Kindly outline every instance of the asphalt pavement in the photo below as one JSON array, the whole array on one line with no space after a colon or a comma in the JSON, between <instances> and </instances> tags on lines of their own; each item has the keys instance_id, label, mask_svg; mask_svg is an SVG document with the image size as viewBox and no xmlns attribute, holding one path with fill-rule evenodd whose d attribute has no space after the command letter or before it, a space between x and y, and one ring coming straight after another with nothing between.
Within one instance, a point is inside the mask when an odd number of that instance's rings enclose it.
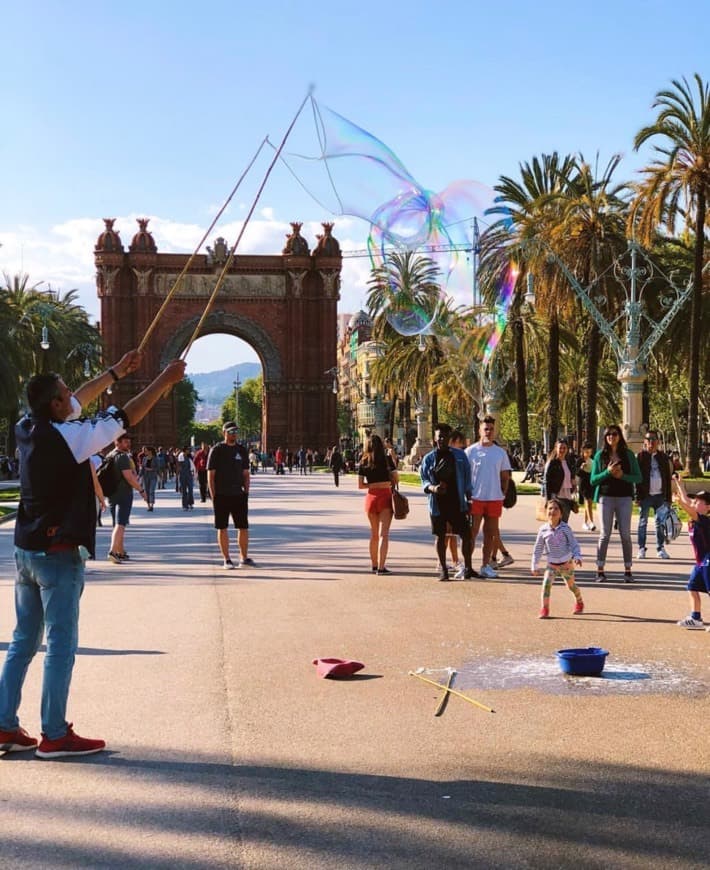
<instances>
[{"instance_id":1,"label":"asphalt pavement","mask_svg":"<svg viewBox=\"0 0 710 870\"><path fill-rule=\"evenodd\" d=\"M610 547L607 585L593 583L595 534L579 531L586 565L578 572L587 612L572 616L573 596L559 584L552 591L552 620L538 620L540 580L530 576L535 497L523 495L503 519L503 536L516 561L495 579L438 583L424 495L409 487L410 516L393 524L387 576L372 575L367 550L368 529L355 476L345 476L338 490L326 474L255 474L250 502L251 548L256 567L224 571L207 503L185 513L174 490L160 491L154 514L137 504L125 541L132 560L121 566L105 562L110 528L99 528L99 561L89 562L69 715L80 735L107 739L108 751L76 760L40 761L29 752L0 756L0 868L518 868L701 868L710 862L707 811L709 803L710 633L675 626L688 609L684 588L692 558L686 531L670 547L671 561L650 558L634 566L636 584L623 584L618 537ZM555 651L592 645L609 650L604 678L569 678L559 673ZM12 628L12 522L0 529L0 654L6 650ZM38 734L42 653L29 670L21 707L22 724ZM366 667L347 680L320 679L311 661L324 656L360 660ZM434 716L442 692L409 672L443 683L454 668L453 688L495 711L491 713L451 695L442 715Z\"/></svg>"}]
</instances>

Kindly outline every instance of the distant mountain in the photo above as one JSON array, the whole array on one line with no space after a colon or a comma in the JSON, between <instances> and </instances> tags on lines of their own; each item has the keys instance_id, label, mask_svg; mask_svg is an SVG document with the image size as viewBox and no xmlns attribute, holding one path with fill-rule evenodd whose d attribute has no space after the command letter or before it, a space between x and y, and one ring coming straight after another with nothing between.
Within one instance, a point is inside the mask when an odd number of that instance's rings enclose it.
<instances>
[{"instance_id":1,"label":"distant mountain","mask_svg":"<svg viewBox=\"0 0 710 870\"><path fill-rule=\"evenodd\" d=\"M245 362L221 370L205 373L189 373L188 376L194 385L200 398L196 412L196 419L212 419L217 417L224 401L234 390L234 383L238 374L241 385L248 379L257 377L262 371L260 363Z\"/></svg>"}]
</instances>

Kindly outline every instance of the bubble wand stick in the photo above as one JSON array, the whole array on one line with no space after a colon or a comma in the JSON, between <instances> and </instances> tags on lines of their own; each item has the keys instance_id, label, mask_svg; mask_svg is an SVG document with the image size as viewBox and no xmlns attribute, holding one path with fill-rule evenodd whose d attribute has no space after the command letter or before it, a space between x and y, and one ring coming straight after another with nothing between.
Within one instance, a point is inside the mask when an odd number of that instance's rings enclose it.
<instances>
[{"instance_id":1,"label":"bubble wand stick","mask_svg":"<svg viewBox=\"0 0 710 870\"><path fill-rule=\"evenodd\" d=\"M256 207L270 175L284 148L289 136L305 105L311 98L314 89L312 85L299 107L283 137L281 142L266 172L236 239L231 249L211 295L208 300L202 315L195 329L182 354L182 358L186 357L192 345L198 336L230 268L236 251Z\"/></svg>"},{"instance_id":2,"label":"bubble wand stick","mask_svg":"<svg viewBox=\"0 0 710 870\"><path fill-rule=\"evenodd\" d=\"M231 201L246 176L254 164L263 147L268 142L268 137L264 137L260 145L231 192L219 210L175 281L143 337L137 350L143 351L151 335L172 297L177 291L185 275L188 271L202 246Z\"/></svg>"},{"instance_id":3,"label":"bubble wand stick","mask_svg":"<svg viewBox=\"0 0 710 870\"><path fill-rule=\"evenodd\" d=\"M457 696L482 709L490 713L494 713L494 710L458 691L445 685L439 683L413 671L409 671L408 674L415 677L440 689L445 689L450 693Z\"/></svg>"}]
</instances>

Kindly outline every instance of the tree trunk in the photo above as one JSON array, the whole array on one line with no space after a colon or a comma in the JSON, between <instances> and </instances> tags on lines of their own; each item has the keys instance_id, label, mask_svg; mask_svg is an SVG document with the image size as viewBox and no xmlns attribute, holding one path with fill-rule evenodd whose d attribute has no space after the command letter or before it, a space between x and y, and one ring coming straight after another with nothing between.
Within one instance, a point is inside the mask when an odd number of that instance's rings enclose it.
<instances>
[{"instance_id":1,"label":"tree trunk","mask_svg":"<svg viewBox=\"0 0 710 870\"><path fill-rule=\"evenodd\" d=\"M585 390L585 416L584 423L585 437L596 446L597 442L597 403L600 345L600 330L592 320L587 339L587 351L586 355L587 371ZM615 421L608 421L609 425Z\"/></svg>"},{"instance_id":2,"label":"tree trunk","mask_svg":"<svg viewBox=\"0 0 710 870\"><path fill-rule=\"evenodd\" d=\"M702 189L698 194L695 231L696 235L694 256L694 281L691 311L689 383L689 402L686 455L686 471L693 477L702 476L702 471L700 467L699 402L700 350L703 330L702 315L702 295L704 244L704 237L706 214L706 201Z\"/></svg>"},{"instance_id":3,"label":"tree trunk","mask_svg":"<svg viewBox=\"0 0 710 870\"><path fill-rule=\"evenodd\" d=\"M398 397L395 393L391 400L389 414L389 436L394 443L395 439L395 435L396 413Z\"/></svg>"},{"instance_id":4,"label":"tree trunk","mask_svg":"<svg viewBox=\"0 0 710 870\"><path fill-rule=\"evenodd\" d=\"M559 358L560 336L558 316L556 309L551 315L549 325L548 385L549 405L549 450L552 448L558 437L559 425Z\"/></svg>"},{"instance_id":5,"label":"tree trunk","mask_svg":"<svg viewBox=\"0 0 710 870\"><path fill-rule=\"evenodd\" d=\"M576 444L576 450L579 456L581 453L581 446L585 438L583 434L584 423L583 418L583 408L581 391L578 391L576 396L575 407Z\"/></svg>"},{"instance_id":6,"label":"tree trunk","mask_svg":"<svg viewBox=\"0 0 710 870\"><path fill-rule=\"evenodd\" d=\"M525 353L523 320L519 317L513 321L516 380L516 399L519 431L524 465L528 463L530 459L531 449L529 433L528 417L527 377Z\"/></svg>"}]
</instances>

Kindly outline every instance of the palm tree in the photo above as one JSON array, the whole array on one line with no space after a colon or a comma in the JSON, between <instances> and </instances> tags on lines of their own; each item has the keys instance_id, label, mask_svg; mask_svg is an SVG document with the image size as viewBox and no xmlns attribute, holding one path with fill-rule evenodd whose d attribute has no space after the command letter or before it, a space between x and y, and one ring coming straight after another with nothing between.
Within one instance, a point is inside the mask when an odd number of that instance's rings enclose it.
<instances>
[{"instance_id":1,"label":"palm tree","mask_svg":"<svg viewBox=\"0 0 710 870\"><path fill-rule=\"evenodd\" d=\"M61 372L69 384L78 384L99 368L101 357L101 338L97 329L90 324L86 311L76 303L77 290L72 290L62 295L40 289L41 284L31 285L28 274L10 275L4 274L4 286L0 286L0 328L9 339L7 348L0 361L0 416L6 420L10 431L22 400L24 382L36 372L53 370ZM43 348L46 337L48 346Z\"/></svg>"},{"instance_id":2,"label":"palm tree","mask_svg":"<svg viewBox=\"0 0 710 870\"><path fill-rule=\"evenodd\" d=\"M368 311L373 320L372 338L383 345L383 354L372 366L373 383L383 394L397 392L402 399L408 394L431 398L433 421L437 418L437 395L431 388L431 374L441 364L442 356L440 345L434 334L440 321L448 317L446 304L440 286L440 270L432 259L412 251L389 253L383 264L373 270L369 284Z\"/></svg>"},{"instance_id":3,"label":"palm tree","mask_svg":"<svg viewBox=\"0 0 710 870\"><path fill-rule=\"evenodd\" d=\"M560 211L559 220L552 232L552 245L555 251L577 276L584 287L589 287L595 280L608 308L614 309L614 282L608 280L607 268L627 247L626 233L627 203L624 194L628 185L613 183L613 175L621 160L621 155L614 155L600 174L598 170L598 157L594 170L581 154L575 158L573 172L568 183L558 196ZM592 318L587 315L587 346L584 367L578 374L586 373L583 429L587 438L595 439L597 425L597 408L600 353L600 330Z\"/></svg>"},{"instance_id":4,"label":"palm tree","mask_svg":"<svg viewBox=\"0 0 710 870\"><path fill-rule=\"evenodd\" d=\"M706 343L707 325L702 318L702 292L707 204L710 197L710 88L696 72L694 77L698 93L694 96L688 79L672 80L672 88L658 91L652 107L661 109L654 123L641 129L633 140L636 151L651 138L661 137L663 145L653 145L657 158L642 170L644 177L637 187L629 223L647 241L652 240L659 226L665 226L672 234L680 217L694 230L693 288L690 321L690 361L688 377L689 398L686 469L693 476L701 475L699 427L700 350Z\"/></svg>"},{"instance_id":5,"label":"palm tree","mask_svg":"<svg viewBox=\"0 0 710 870\"><path fill-rule=\"evenodd\" d=\"M556 269L549 264L545 245L550 246L552 232L560 217L556 198L566 187L575 164L571 156L560 157L556 151L520 165L520 182L504 175L494 187L498 204L489 211L502 217L482 236L482 285L486 283L486 272L493 272L494 280L487 283L494 288L501 268L501 258L509 263L513 261L519 265L518 294L525 285L528 272L540 280L536 290L537 306L545 315L548 324L547 355L548 430L551 442L556 440L559 426L559 392L560 314L569 304L569 290ZM527 403L521 375L527 368L520 356L524 347L517 328L516 359L518 412L527 422ZM519 298L514 304L514 310L520 303Z\"/></svg>"}]
</instances>

